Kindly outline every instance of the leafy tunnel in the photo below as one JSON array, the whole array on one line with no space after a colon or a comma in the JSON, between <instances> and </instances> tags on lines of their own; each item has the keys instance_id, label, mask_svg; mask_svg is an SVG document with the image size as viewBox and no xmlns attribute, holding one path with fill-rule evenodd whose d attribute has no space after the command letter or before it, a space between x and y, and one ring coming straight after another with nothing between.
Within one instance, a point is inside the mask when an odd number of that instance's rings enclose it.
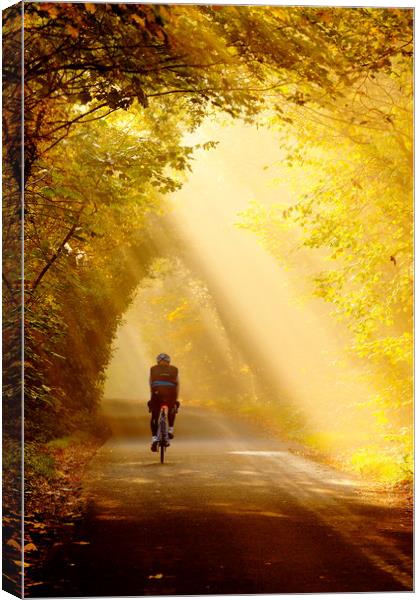
<instances>
[{"instance_id":1,"label":"leafy tunnel","mask_svg":"<svg viewBox=\"0 0 420 600\"><path fill-rule=\"evenodd\" d=\"M4 179L3 185L4 418L10 426L10 445L17 444L21 426L22 329L24 324L25 442L33 447L73 433L97 428L96 413L102 398L113 342L126 313L136 315L135 327L151 356L162 339L154 333L164 314L170 336L186 373L200 373L202 402L218 401L226 410L240 404L246 412L262 419L268 405L275 410L277 425L291 435L329 450L338 443L331 435L337 423L352 419L363 435L352 444L351 454L393 476L406 477L411 472L412 232L411 178L412 11L403 9L179 5L26 3L4 11ZM194 179L197 169L207 169L207 178L217 177L205 164L213 159L231 161L248 139L244 133L263 129L273 147L265 157L266 144L250 133L248 160L241 166L249 172L255 169L252 153L262 173L262 158L268 162L267 176L279 179L267 202L261 196L257 178L238 205L235 234L252 244L256 235L262 245L232 264L223 263L223 243L229 243L210 226L213 210L221 210L230 199L205 196L205 172L183 211L175 201ZM268 319L283 309L267 303L272 292L253 290L253 268L281 287L287 279L303 296L315 292L318 319L294 324L298 335L279 340ZM342 347L352 347L347 366L319 367L328 362L301 332L312 330L322 344L331 304L341 324L333 327ZM244 269L230 296L219 275ZM301 362L313 365L305 377L288 368L301 352ZM25 10L24 73L20 72L21 11ZM378 447L367 449L367 440L375 430L381 452L388 459L378 467ZM25 272L21 277L20 244L24 234ZM217 138L225 136L226 159L219 151ZM24 117L24 152L22 156L20 118ZM229 135L239 141L229 155ZM203 243L204 254L196 252L198 235ZM251 322L250 301L259 303ZM329 430L321 432L319 424L328 418ZM19 113L20 97L24 93L24 115ZM267 257L259 263L258 252Z\"/></svg>"}]
</instances>

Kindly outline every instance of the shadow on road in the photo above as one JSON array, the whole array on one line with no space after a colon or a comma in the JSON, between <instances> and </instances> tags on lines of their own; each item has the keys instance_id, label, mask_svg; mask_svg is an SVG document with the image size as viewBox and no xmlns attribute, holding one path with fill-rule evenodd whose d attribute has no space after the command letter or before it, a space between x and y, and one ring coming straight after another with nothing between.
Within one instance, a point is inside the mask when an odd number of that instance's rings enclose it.
<instances>
[{"instance_id":1,"label":"shadow on road","mask_svg":"<svg viewBox=\"0 0 420 600\"><path fill-rule=\"evenodd\" d=\"M412 589L412 535L407 515L379 500L368 501L363 494L363 484L343 474L290 453L283 442L265 438L257 429L209 410L183 407L176 426L176 437L168 451L168 462L162 466L150 451L149 417L143 405L128 405L120 402L107 409L113 436L95 457L85 478L84 489L88 511L80 534L82 543L59 548L52 558L49 568L54 570L55 581L37 590L37 595L76 596L165 595L402 591Z\"/></svg>"}]
</instances>

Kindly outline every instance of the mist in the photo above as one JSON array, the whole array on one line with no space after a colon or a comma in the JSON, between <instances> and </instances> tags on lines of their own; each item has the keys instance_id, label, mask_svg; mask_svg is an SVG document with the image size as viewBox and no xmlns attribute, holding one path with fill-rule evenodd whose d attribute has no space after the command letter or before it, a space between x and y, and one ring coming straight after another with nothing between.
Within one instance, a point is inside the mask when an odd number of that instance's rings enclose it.
<instances>
[{"instance_id":1,"label":"mist","mask_svg":"<svg viewBox=\"0 0 420 600\"><path fill-rule=\"evenodd\" d=\"M361 369L350 359L347 350L349 339L343 327L333 319L326 304L310 295L310 275L322 268L323 256L302 251L300 262L289 269L276 261L250 232L238 228L239 214L248 208L250 201L257 200L265 205L284 202L286 207L293 198L293 193L281 180L282 153L274 130L241 124L207 122L186 143L200 143L215 139L219 142L215 149L197 151L191 174L181 190L171 195L169 212L160 219L156 238L165 248L167 258L182 265L186 281L199 281L206 291L206 302L195 302L195 321L201 327L200 344L193 358L188 349L188 328L177 334L176 342L168 338L164 325L169 313L155 311L146 325L147 308L174 289L178 279L171 277L171 270L142 283L116 337L114 354L107 373L104 398L122 398L144 403L148 397L148 371L158 352L168 352L181 371L181 401L194 404L207 403L223 406L221 398L234 393L244 402L259 402L280 408L286 406L303 416L307 437L311 432L326 433L339 444L358 443L369 435L368 413L358 407L373 393L363 381ZM214 367L210 381L202 385L204 371L208 376L210 362ZM185 292L189 304L194 301L186 283L179 293ZM222 373L224 366L229 366L229 377ZM297 238L298 231L286 233ZM200 354L207 359L201 365ZM354 435L359 425L361 434Z\"/></svg>"}]
</instances>

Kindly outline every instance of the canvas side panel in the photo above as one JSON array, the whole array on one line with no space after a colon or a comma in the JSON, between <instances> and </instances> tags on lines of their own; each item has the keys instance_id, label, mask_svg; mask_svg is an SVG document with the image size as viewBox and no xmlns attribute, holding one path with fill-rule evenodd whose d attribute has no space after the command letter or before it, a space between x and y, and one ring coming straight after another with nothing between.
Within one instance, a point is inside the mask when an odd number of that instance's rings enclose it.
<instances>
[{"instance_id":1,"label":"canvas side panel","mask_svg":"<svg viewBox=\"0 0 420 600\"><path fill-rule=\"evenodd\" d=\"M21 104L22 90L21 80L22 36L22 15L23 5L19 3L2 11L3 52L3 140L2 224L3 230L3 293L2 297L3 307L3 468L3 572L2 589L22 598L22 469L22 368L22 236L22 108Z\"/></svg>"}]
</instances>

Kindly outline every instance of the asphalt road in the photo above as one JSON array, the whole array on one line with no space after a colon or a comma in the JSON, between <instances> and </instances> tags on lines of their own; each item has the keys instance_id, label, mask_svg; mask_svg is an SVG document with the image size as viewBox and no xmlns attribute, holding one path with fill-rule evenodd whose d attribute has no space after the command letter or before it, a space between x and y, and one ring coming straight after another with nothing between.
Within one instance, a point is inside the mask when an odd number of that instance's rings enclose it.
<instances>
[{"instance_id":1,"label":"asphalt road","mask_svg":"<svg viewBox=\"0 0 420 600\"><path fill-rule=\"evenodd\" d=\"M270 439L256 429L203 409L186 408L179 412L175 438L167 454L167 463L161 465L149 448L148 416L144 412L117 406L112 421L114 435L100 450L91 464L85 480L84 490L88 503L88 515L83 531L83 539L65 552L63 587L54 589L55 596L113 596L282 593L303 592L367 592L412 590L412 538L402 510L389 506L376 495L366 495L362 484L338 472L289 452L287 444Z\"/></svg>"}]
</instances>

